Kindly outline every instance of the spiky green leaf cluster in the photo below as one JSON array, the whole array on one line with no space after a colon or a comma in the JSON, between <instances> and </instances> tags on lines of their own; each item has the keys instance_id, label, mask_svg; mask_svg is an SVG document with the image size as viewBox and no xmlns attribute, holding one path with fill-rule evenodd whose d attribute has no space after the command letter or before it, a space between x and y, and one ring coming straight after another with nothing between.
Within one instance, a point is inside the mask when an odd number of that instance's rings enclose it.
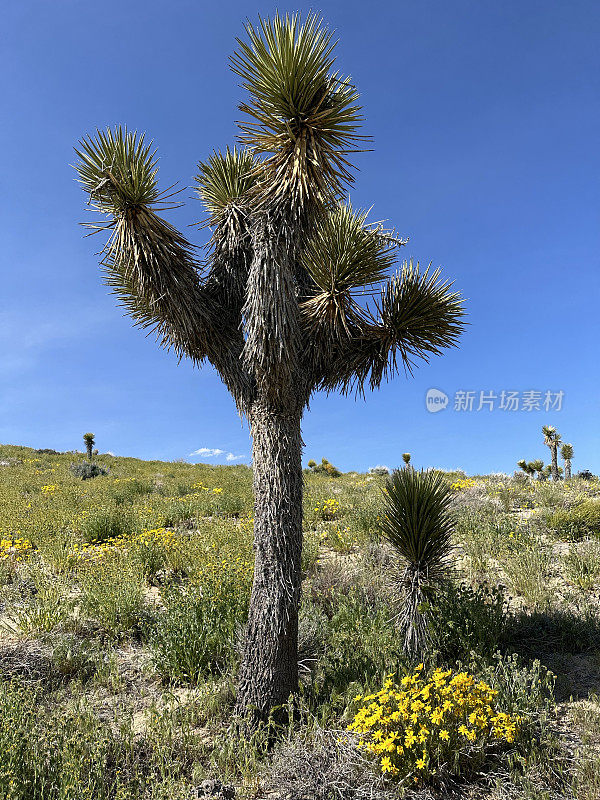
<instances>
[{"instance_id":1,"label":"spiky green leaf cluster","mask_svg":"<svg viewBox=\"0 0 600 800\"><path fill-rule=\"evenodd\" d=\"M247 22L246 29L248 42L238 39L238 50L231 58L232 69L242 80L242 85L249 93L249 100L242 103L239 108L251 118L238 124L242 132L241 141L258 153L268 154L261 192L263 198L275 203L283 201L298 203L302 206L316 202L325 202L339 194L343 186L352 182L351 164L346 157L365 138L358 135L357 128L362 119L357 92L348 79L333 71L335 42L318 15L311 12L303 23L298 13L282 17L278 14L271 20L261 19L256 27Z\"/></svg>"},{"instance_id":2,"label":"spiky green leaf cluster","mask_svg":"<svg viewBox=\"0 0 600 800\"><path fill-rule=\"evenodd\" d=\"M401 269L384 287L379 304L379 322L384 339L392 352L398 351L406 368L411 371L415 358L428 359L430 355L439 355L444 348L455 346L464 328L464 307L460 293L451 290L453 284L441 279L441 269L421 271L419 263L403 262Z\"/></svg>"},{"instance_id":3,"label":"spiky green leaf cluster","mask_svg":"<svg viewBox=\"0 0 600 800\"><path fill-rule=\"evenodd\" d=\"M563 459L568 460L572 460L574 453L574 449L571 443L564 443L561 447L560 451Z\"/></svg>"},{"instance_id":4,"label":"spiky green leaf cluster","mask_svg":"<svg viewBox=\"0 0 600 800\"><path fill-rule=\"evenodd\" d=\"M353 210L351 203L339 205L319 219L311 236L303 248L301 262L312 281L311 296L303 305L303 313L312 325L327 326L332 334L349 333L349 324L357 321L365 315L353 296L353 290L363 290L383 280L388 274L394 262L397 242L388 236L379 225L372 225L367 222L367 212Z\"/></svg>"},{"instance_id":5,"label":"spiky green leaf cluster","mask_svg":"<svg viewBox=\"0 0 600 800\"><path fill-rule=\"evenodd\" d=\"M553 426L544 425L542 428L542 432L544 436L544 442L547 446L551 446L556 445L561 442L561 435L557 431L555 427Z\"/></svg>"},{"instance_id":6,"label":"spiky green leaf cluster","mask_svg":"<svg viewBox=\"0 0 600 800\"><path fill-rule=\"evenodd\" d=\"M76 168L85 191L89 193L91 203L94 209L104 214L119 214L132 205L153 205L165 198L158 189L156 160L152 142L146 143L144 134L138 136L137 132L128 132L126 128L118 126L113 130L97 131L95 137L84 137L75 151L80 160Z\"/></svg>"},{"instance_id":7,"label":"spiky green leaf cluster","mask_svg":"<svg viewBox=\"0 0 600 800\"><path fill-rule=\"evenodd\" d=\"M224 153L216 151L205 161L198 164L198 173L195 179L197 193L204 204L210 216L210 224L218 225L234 205L239 210L247 203L249 191L256 182L258 163L251 151L244 149L232 148L227 147Z\"/></svg>"},{"instance_id":8,"label":"spiky green leaf cluster","mask_svg":"<svg viewBox=\"0 0 600 800\"><path fill-rule=\"evenodd\" d=\"M120 127L85 138L77 149L79 177L93 208L108 217L91 227L112 233L102 255L107 280L137 324L154 329L161 343L199 362L207 355L229 386L241 385L246 403L250 389L277 375L286 386L292 374L301 373L307 400L315 389L375 388L402 367L410 372L415 361L455 345L463 329L462 300L439 275L408 262L389 280L397 245L406 243L341 200L342 190L352 179L347 155L357 147L360 116L356 89L334 72L334 40L317 15L311 13L303 20L296 14L246 25L247 41L240 43L231 63L250 95L243 107L250 119L241 124L244 147L215 152L200 164L195 186L207 209L211 235L207 260L210 270L202 276L195 248L157 212L173 196L159 192L155 151L145 138ZM373 309L364 296L378 296Z\"/></svg>"}]
</instances>

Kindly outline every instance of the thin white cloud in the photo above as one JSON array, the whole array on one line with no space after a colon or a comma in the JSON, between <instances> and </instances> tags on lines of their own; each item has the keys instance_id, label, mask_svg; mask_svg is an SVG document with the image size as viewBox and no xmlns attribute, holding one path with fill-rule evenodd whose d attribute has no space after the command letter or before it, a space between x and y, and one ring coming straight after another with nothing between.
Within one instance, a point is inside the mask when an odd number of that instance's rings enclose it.
<instances>
[{"instance_id":1,"label":"thin white cloud","mask_svg":"<svg viewBox=\"0 0 600 800\"><path fill-rule=\"evenodd\" d=\"M231 453L227 453L226 460L230 462L240 460L246 457L245 456L244 454L240 455L237 455L237 456L230 452Z\"/></svg>"},{"instance_id":2,"label":"thin white cloud","mask_svg":"<svg viewBox=\"0 0 600 800\"><path fill-rule=\"evenodd\" d=\"M202 447L189 454L190 457L197 456L208 458L224 456L227 462L234 462L245 458L245 454L237 455L231 452L228 452L220 448L214 448Z\"/></svg>"}]
</instances>

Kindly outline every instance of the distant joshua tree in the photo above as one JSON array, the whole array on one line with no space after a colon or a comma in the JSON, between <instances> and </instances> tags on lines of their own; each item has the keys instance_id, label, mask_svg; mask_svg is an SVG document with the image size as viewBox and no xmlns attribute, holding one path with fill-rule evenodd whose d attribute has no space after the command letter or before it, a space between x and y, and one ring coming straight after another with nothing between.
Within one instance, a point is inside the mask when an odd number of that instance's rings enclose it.
<instances>
[{"instance_id":1,"label":"distant joshua tree","mask_svg":"<svg viewBox=\"0 0 600 800\"><path fill-rule=\"evenodd\" d=\"M561 456L563 460L564 464L564 474L565 480L571 480L571 463L574 453L574 449L572 444L567 443L563 443L560 449Z\"/></svg>"},{"instance_id":2,"label":"distant joshua tree","mask_svg":"<svg viewBox=\"0 0 600 800\"><path fill-rule=\"evenodd\" d=\"M552 474L552 470L551 465L546 465L541 472L540 475L541 480L545 481L549 478L550 478Z\"/></svg>"},{"instance_id":3,"label":"distant joshua tree","mask_svg":"<svg viewBox=\"0 0 600 800\"><path fill-rule=\"evenodd\" d=\"M544 473L544 462L540 459L536 459L528 463L532 470L532 473L537 473L537 480L545 480Z\"/></svg>"},{"instance_id":4,"label":"distant joshua tree","mask_svg":"<svg viewBox=\"0 0 600 800\"><path fill-rule=\"evenodd\" d=\"M524 459L522 459L516 463L526 475L531 479L533 479L537 470L537 465L540 463L543 469L543 461L537 460L532 462L528 462Z\"/></svg>"},{"instance_id":5,"label":"distant joshua tree","mask_svg":"<svg viewBox=\"0 0 600 800\"><path fill-rule=\"evenodd\" d=\"M561 441L561 437L554 426L542 426L542 432L544 436L544 444L549 447L551 454L551 473L553 481L559 481L558 462L558 447Z\"/></svg>"},{"instance_id":6,"label":"distant joshua tree","mask_svg":"<svg viewBox=\"0 0 600 800\"><path fill-rule=\"evenodd\" d=\"M411 454L409 453L402 453L402 458L407 468L408 467L409 467L411 459Z\"/></svg>"},{"instance_id":7,"label":"distant joshua tree","mask_svg":"<svg viewBox=\"0 0 600 800\"><path fill-rule=\"evenodd\" d=\"M88 460L91 461L93 456L93 450L95 442L95 435L90 432L83 434L83 439L86 447L87 455Z\"/></svg>"},{"instance_id":8,"label":"distant joshua tree","mask_svg":"<svg viewBox=\"0 0 600 800\"><path fill-rule=\"evenodd\" d=\"M199 165L196 187L207 211L211 236L206 259L162 216L173 196L158 189L156 152L144 138L119 127L81 141L77 171L92 208L108 217L95 226L110 233L103 259L107 280L137 324L155 330L159 342L200 366L206 359L214 365L248 423L253 440L255 569L236 699L236 713L258 720L285 706L298 689L298 613L302 576L302 417L314 392L375 389L401 369L411 372L417 359L431 357L456 344L464 327L462 298L436 271L424 270L410 260L391 276L398 248L406 243L393 231L368 222L366 212L355 211L345 197L353 179L352 154L363 149L359 95L349 79L335 70L333 35L312 12L303 22L297 14L245 24L247 36L229 61L246 94L240 107L245 119L239 123L241 148L214 153ZM364 296L370 294L377 298L370 308Z\"/></svg>"}]
</instances>

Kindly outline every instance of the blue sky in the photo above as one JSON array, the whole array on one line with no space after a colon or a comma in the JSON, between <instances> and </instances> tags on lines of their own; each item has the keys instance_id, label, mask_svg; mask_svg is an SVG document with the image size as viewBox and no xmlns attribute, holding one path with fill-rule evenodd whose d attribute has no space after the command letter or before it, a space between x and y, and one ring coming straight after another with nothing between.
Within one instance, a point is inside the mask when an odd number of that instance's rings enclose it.
<instances>
[{"instance_id":1,"label":"blue sky","mask_svg":"<svg viewBox=\"0 0 600 800\"><path fill-rule=\"evenodd\" d=\"M371 207L375 219L387 219L410 240L404 255L440 266L466 297L470 325L458 349L419 367L413 379L398 378L364 400L318 395L304 421L305 459L324 456L344 470L396 464L407 449L418 466L462 467L469 472L511 471L519 457L548 459L539 434L542 424L553 423L575 447L574 468L600 470L600 374L598 363L600 281L598 228L600 11L596 2L551 0L378 2L327 0L318 8L339 36L338 66L353 77L362 97L374 151L360 155L353 205ZM95 257L100 238L83 238L85 197L74 180L72 147L83 134L118 122L147 133L159 147L162 183L190 186L198 159L234 140L241 92L227 62L245 18L273 13L275 6L266 3L111 0L6 0L0 37L2 97L0 204L2 302L0 306L0 442L63 449L79 448L83 431L94 430L100 449L145 458L177 459L205 447L223 452L199 460L223 464L228 454L249 462L249 438L227 393L210 366L199 371L156 348L154 341L133 329L102 284ZM564 391L561 411L507 411L498 409L501 391ZM203 212L189 189L190 201L170 218L200 245L204 238L189 227ZM432 386L449 395L448 407L436 414L427 412L424 395ZM454 411L454 396L458 391L474 391L473 411ZM494 411L477 410L481 390L497 394ZM298 3L280 10L309 9Z\"/></svg>"}]
</instances>

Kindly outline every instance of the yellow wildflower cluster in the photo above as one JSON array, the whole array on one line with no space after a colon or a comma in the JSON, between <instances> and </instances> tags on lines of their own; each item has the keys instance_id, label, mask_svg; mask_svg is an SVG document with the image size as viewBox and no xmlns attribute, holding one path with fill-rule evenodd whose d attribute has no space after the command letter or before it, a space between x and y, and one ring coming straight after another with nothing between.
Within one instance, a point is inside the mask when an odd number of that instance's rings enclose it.
<instances>
[{"instance_id":1,"label":"yellow wildflower cluster","mask_svg":"<svg viewBox=\"0 0 600 800\"><path fill-rule=\"evenodd\" d=\"M462 491L470 488L476 485L476 480L469 478L461 479L456 481L451 484L451 489L454 491Z\"/></svg>"},{"instance_id":2,"label":"yellow wildflower cluster","mask_svg":"<svg viewBox=\"0 0 600 800\"><path fill-rule=\"evenodd\" d=\"M53 496L59 489L60 488L56 485L45 485L41 487L41 491L43 495L48 496Z\"/></svg>"},{"instance_id":3,"label":"yellow wildflower cluster","mask_svg":"<svg viewBox=\"0 0 600 800\"><path fill-rule=\"evenodd\" d=\"M328 544L335 550L342 552L349 552L353 547L355 543L352 533L349 527L340 525L329 526L322 530L319 536L321 542Z\"/></svg>"},{"instance_id":4,"label":"yellow wildflower cluster","mask_svg":"<svg viewBox=\"0 0 600 800\"><path fill-rule=\"evenodd\" d=\"M319 514L323 520L334 519L338 516L341 508L340 503L336 499L330 498L315 506L314 511Z\"/></svg>"},{"instance_id":5,"label":"yellow wildflower cluster","mask_svg":"<svg viewBox=\"0 0 600 800\"><path fill-rule=\"evenodd\" d=\"M442 765L454 763L457 756L471 758L476 751L482 751L491 743L513 743L518 732L521 718L498 711L495 704L497 691L467 672L453 674L451 670L436 669L428 679L422 673L424 667L421 663L413 673L403 677L398 684L389 675L381 692L363 697L359 695L355 700L364 703L348 729L364 736L358 744L378 757L381 770L391 776L412 777L415 782L423 782L437 773Z\"/></svg>"},{"instance_id":6,"label":"yellow wildflower cluster","mask_svg":"<svg viewBox=\"0 0 600 800\"><path fill-rule=\"evenodd\" d=\"M0 541L0 560L22 561L29 555L32 549L32 545L30 541L22 538L8 539L2 538Z\"/></svg>"},{"instance_id":7,"label":"yellow wildflower cluster","mask_svg":"<svg viewBox=\"0 0 600 800\"><path fill-rule=\"evenodd\" d=\"M174 531L163 528L159 528L151 530L146 530L133 536L122 536L112 538L100 543L86 543L74 545L73 552L77 557L95 561L117 551L127 550L133 546L147 546L160 545L168 548L174 545L176 541L176 535Z\"/></svg>"},{"instance_id":8,"label":"yellow wildflower cluster","mask_svg":"<svg viewBox=\"0 0 600 800\"><path fill-rule=\"evenodd\" d=\"M206 562L199 567L194 578L194 583L202 587L203 595L213 603L222 603L235 605L239 603L245 603L248 597L254 570L254 561L241 556L211 561Z\"/></svg>"},{"instance_id":9,"label":"yellow wildflower cluster","mask_svg":"<svg viewBox=\"0 0 600 800\"><path fill-rule=\"evenodd\" d=\"M201 483L197 482L192 485L192 487L198 494L198 490L200 490L214 493L215 494L219 494L223 492L223 489L218 487L214 488L206 487Z\"/></svg>"}]
</instances>

